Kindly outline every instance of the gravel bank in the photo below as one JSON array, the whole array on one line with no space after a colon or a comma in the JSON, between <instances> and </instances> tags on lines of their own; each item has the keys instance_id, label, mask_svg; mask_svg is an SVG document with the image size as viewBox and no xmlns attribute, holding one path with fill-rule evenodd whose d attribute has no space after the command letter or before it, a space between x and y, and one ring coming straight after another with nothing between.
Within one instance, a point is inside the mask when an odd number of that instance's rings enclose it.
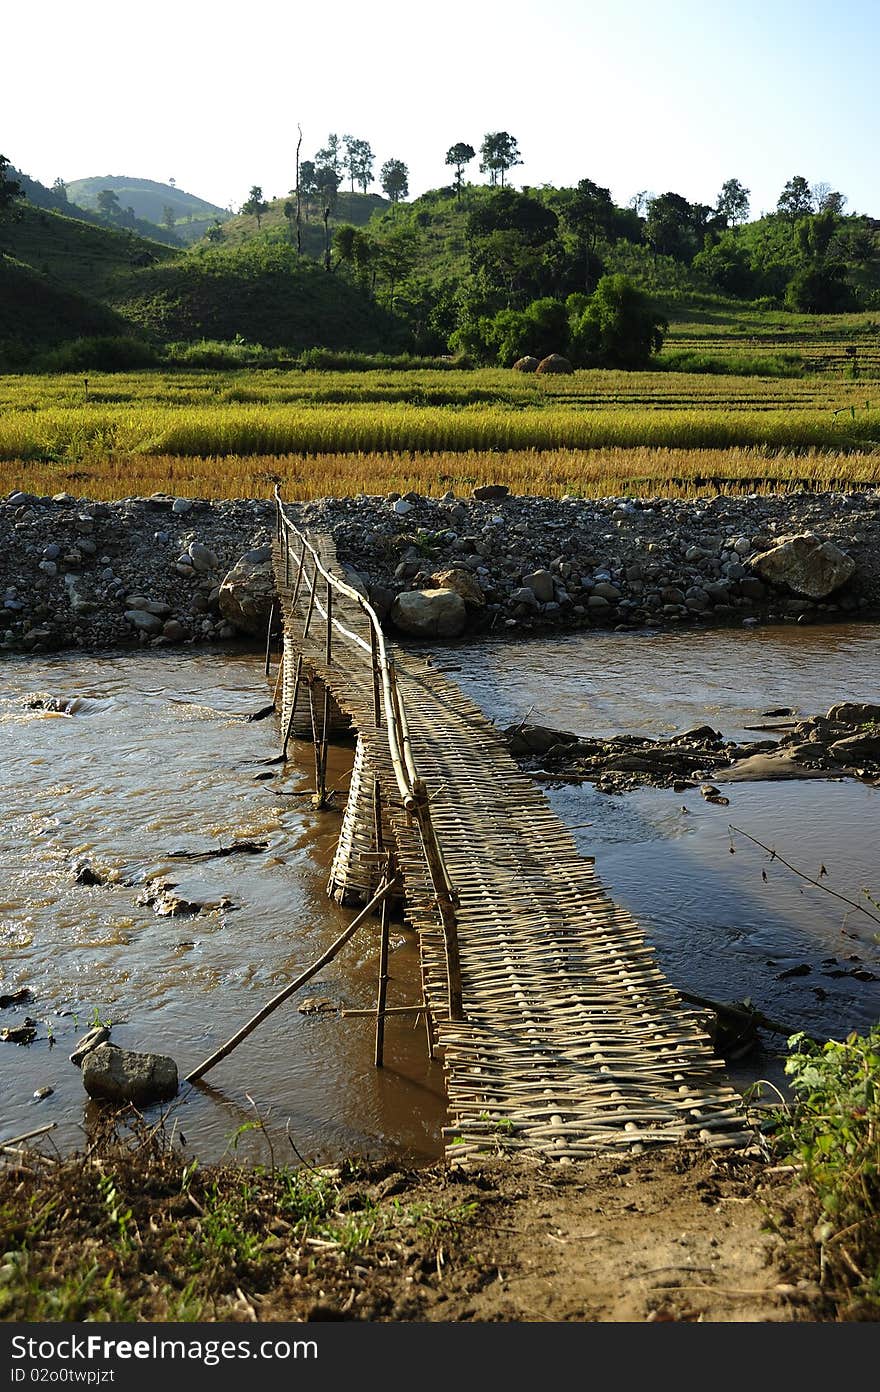
<instances>
[{"instance_id":1,"label":"gravel bank","mask_svg":"<svg viewBox=\"0 0 880 1392\"><path fill-rule=\"evenodd\" d=\"M304 525L333 534L340 559L361 575L378 610L393 632L396 599L407 590L452 589L460 614L452 633L752 623L762 621L802 622L880 615L880 489L859 492L662 500L420 497L416 495L319 500L291 509ZM6 652L220 641L242 636L219 610L219 588L225 574L243 554L265 545L271 537L274 505L265 499L210 502L159 495L110 503L13 493L0 506L0 645ZM790 535L811 534L838 547L855 562L855 573L826 596L815 598L760 575L754 559Z\"/></svg>"}]
</instances>

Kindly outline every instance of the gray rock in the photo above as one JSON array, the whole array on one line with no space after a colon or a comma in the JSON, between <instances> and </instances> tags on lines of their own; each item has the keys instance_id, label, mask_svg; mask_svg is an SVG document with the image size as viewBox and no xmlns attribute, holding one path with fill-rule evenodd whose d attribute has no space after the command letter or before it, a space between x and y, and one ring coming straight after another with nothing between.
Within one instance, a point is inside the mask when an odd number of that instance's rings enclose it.
<instances>
[{"instance_id":1,"label":"gray rock","mask_svg":"<svg viewBox=\"0 0 880 1392\"><path fill-rule=\"evenodd\" d=\"M246 553L225 576L219 590L218 604L221 615L237 629L253 636L265 637L272 603L276 593L273 569L271 559L250 562Z\"/></svg>"},{"instance_id":2,"label":"gray rock","mask_svg":"<svg viewBox=\"0 0 880 1392\"><path fill-rule=\"evenodd\" d=\"M130 625L139 631L151 635L158 635L162 630L163 625L160 617L145 610L131 609L125 611L124 618Z\"/></svg>"},{"instance_id":3,"label":"gray rock","mask_svg":"<svg viewBox=\"0 0 880 1392\"><path fill-rule=\"evenodd\" d=\"M593 596L605 599L611 603L616 603L621 597L621 591L614 585L605 581L601 581L594 586L593 592Z\"/></svg>"},{"instance_id":4,"label":"gray rock","mask_svg":"<svg viewBox=\"0 0 880 1392\"><path fill-rule=\"evenodd\" d=\"M178 515L186 515L192 510L193 506L192 500L187 498L176 498L172 504L171 512Z\"/></svg>"},{"instance_id":5,"label":"gray rock","mask_svg":"<svg viewBox=\"0 0 880 1392\"><path fill-rule=\"evenodd\" d=\"M394 601L391 611L391 620L402 632L421 637L457 637L464 631L467 621L467 613L465 603L461 596L450 589L434 589L403 591Z\"/></svg>"},{"instance_id":6,"label":"gray rock","mask_svg":"<svg viewBox=\"0 0 880 1392\"><path fill-rule=\"evenodd\" d=\"M188 548L188 553L195 569L201 573L206 574L215 572L220 562L215 552L198 541L193 541Z\"/></svg>"},{"instance_id":7,"label":"gray rock","mask_svg":"<svg viewBox=\"0 0 880 1392\"><path fill-rule=\"evenodd\" d=\"M823 599L848 582L852 577L856 568L854 560L831 541L822 542L814 533L805 533L782 537L774 547L751 558L749 565L763 580L779 585L786 585L795 593L811 599Z\"/></svg>"},{"instance_id":8,"label":"gray rock","mask_svg":"<svg viewBox=\"0 0 880 1392\"><path fill-rule=\"evenodd\" d=\"M73 1052L69 1056L69 1061L79 1068L89 1053L106 1043L110 1037L110 1028L105 1026L96 1026L90 1030L76 1042Z\"/></svg>"},{"instance_id":9,"label":"gray rock","mask_svg":"<svg viewBox=\"0 0 880 1392\"><path fill-rule=\"evenodd\" d=\"M841 722L858 725L880 723L880 704L872 703L852 703L848 702L834 705L828 710L826 719L830 721Z\"/></svg>"},{"instance_id":10,"label":"gray rock","mask_svg":"<svg viewBox=\"0 0 880 1392\"><path fill-rule=\"evenodd\" d=\"M847 737L834 742L830 747L830 754L845 766L852 766L857 765L867 760L874 761L880 759L880 734L873 734L865 733Z\"/></svg>"},{"instance_id":11,"label":"gray rock","mask_svg":"<svg viewBox=\"0 0 880 1392\"><path fill-rule=\"evenodd\" d=\"M477 487L472 490L472 497L478 501L484 501L499 500L508 496L510 491L508 486L500 484L490 484ZM537 360L533 360L535 364L537 368Z\"/></svg>"},{"instance_id":12,"label":"gray rock","mask_svg":"<svg viewBox=\"0 0 880 1392\"><path fill-rule=\"evenodd\" d=\"M552 601L554 597L554 584L552 575L547 569L541 569L527 575L523 576L523 586L532 590L539 603L546 603Z\"/></svg>"},{"instance_id":13,"label":"gray rock","mask_svg":"<svg viewBox=\"0 0 880 1392\"><path fill-rule=\"evenodd\" d=\"M90 1052L83 1061L82 1071L84 1087L90 1097L120 1103L130 1102L139 1105L173 1098L177 1093L179 1085L177 1065L172 1058L158 1054L134 1052L105 1043Z\"/></svg>"},{"instance_id":14,"label":"gray rock","mask_svg":"<svg viewBox=\"0 0 880 1392\"><path fill-rule=\"evenodd\" d=\"M398 498L393 504L393 511L398 515L403 516L409 513L412 509L413 505L404 498Z\"/></svg>"},{"instance_id":15,"label":"gray rock","mask_svg":"<svg viewBox=\"0 0 880 1392\"><path fill-rule=\"evenodd\" d=\"M510 604L516 604L523 605L532 609L537 610L539 606L539 601L533 589L524 586L513 590L509 596Z\"/></svg>"}]
</instances>

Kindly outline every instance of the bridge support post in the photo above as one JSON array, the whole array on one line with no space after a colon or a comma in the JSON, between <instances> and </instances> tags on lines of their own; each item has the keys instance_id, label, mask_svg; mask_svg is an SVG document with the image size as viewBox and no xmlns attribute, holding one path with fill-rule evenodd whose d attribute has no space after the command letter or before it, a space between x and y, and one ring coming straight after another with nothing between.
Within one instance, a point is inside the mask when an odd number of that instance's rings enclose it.
<instances>
[{"instance_id":1,"label":"bridge support post","mask_svg":"<svg viewBox=\"0 0 880 1392\"><path fill-rule=\"evenodd\" d=\"M342 905L358 905L366 902L373 896L385 873L389 850L393 845L392 834L381 804L379 814L382 821L382 841L377 839L373 775L369 767L365 741L358 737L349 791L338 842L329 877L327 889L331 898Z\"/></svg>"},{"instance_id":2,"label":"bridge support post","mask_svg":"<svg viewBox=\"0 0 880 1392\"><path fill-rule=\"evenodd\" d=\"M284 733L284 754L291 738L311 739L313 734L309 688L313 691L315 701L320 708L325 692L324 683L310 672L295 644L289 636L285 634L281 723ZM332 736L350 732L351 720L340 708L329 691L329 725L328 734ZM300 674L300 681L296 680L298 670Z\"/></svg>"}]
</instances>

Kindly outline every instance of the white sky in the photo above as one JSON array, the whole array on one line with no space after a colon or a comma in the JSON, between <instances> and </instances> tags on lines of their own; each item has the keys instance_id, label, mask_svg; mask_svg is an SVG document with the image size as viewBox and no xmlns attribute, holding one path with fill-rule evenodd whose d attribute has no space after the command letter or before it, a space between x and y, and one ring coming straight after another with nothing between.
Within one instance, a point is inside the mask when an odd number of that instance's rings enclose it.
<instances>
[{"instance_id":1,"label":"white sky","mask_svg":"<svg viewBox=\"0 0 880 1392\"><path fill-rule=\"evenodd\" d=\"M444 153L457 140L478 147L486 131L507 130L517 139L525 163L511 172L514 184L570 184L585 176L609 187L620 204L638 190L676 192L712 204L724 179L737 176L752 192L752 216L774 207L782 186L795 172L846 192L850 210L880 215L876 152L880 143L877 73L880 3L869 0L620 0L443 0L435 9L406 0L342 0L286 5L260 0L155 0L135 5L129 0L23 0L0 17L0 153L41 182L114 173L176 182L180 188L237 209L255 182L270 196L285 194L293 183L297 120L303 125L303 158L312 157L331 130L368 139L376 155L375 175L386 157L400 158L410 167L410 196L451 180ZM480 182L477 158L467 173Z\"/></svg>"}]
</instances>

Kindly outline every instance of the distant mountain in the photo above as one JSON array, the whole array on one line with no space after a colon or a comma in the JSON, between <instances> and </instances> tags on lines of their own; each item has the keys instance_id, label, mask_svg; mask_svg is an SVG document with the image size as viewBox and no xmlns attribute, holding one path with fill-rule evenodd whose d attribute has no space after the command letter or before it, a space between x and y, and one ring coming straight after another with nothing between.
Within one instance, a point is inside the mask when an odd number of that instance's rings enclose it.
<instances>
[{"instance_id":1,"label":"distant mountain","mask_svg":"<svg viewBox=\"0 0 880 1392\"><path fill-rule=\"evenodd\" d=\"M113 176L107 175L74 180L67 184L68 198L85 209L94 210L98 209L98 196L102 190L110 190L116 194L122 209L131 208L136 218L163 226L167 207L172 208L175 216L175 232L181 240L188 242L198 239L217 220L224 221L230 217L228 210L169 184L126 176Z\"/></svg>"}]
</instances>

